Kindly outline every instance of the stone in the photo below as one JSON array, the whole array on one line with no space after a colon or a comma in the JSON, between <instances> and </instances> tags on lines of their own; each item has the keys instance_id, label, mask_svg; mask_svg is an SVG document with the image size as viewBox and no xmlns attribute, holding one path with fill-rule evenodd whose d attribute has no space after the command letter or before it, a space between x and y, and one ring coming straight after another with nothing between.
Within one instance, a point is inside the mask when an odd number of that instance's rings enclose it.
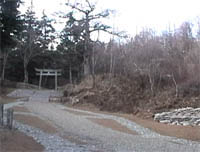
<instances>
[{"instance_id":1,"label":"stone","mask_svg":"<svg viewBox=\"0 0 200 152\"><path fill-rule=\"evenodd\" d=\"M200 125L200 108L196 108L186 107L188 108L183 108L172 110L174 111L159 113L154 115L154 120L158 121L162 123L175 125L179 125L188 126L188 125L195 126Z\"/></svg>"},{"instance_id":2,"label":"stone","mask_svg":"<svg viewBox=\"0 0 200 152\"><path fill-rule=\"evenodd\" d=\"M70 102L71 100L72 105L79 103L80 101L78 98L74 97L70 97Z\"/></svg>"},{"instance_id":3,"label":"stone","mask_svg":"<svg viewBox=\"0 0 200 152\"><path fill-rule=\"evenodd\" d=\"M168 120L162 120L159 122L167 124L171 122Z\"/></svg>"},{"instance_id":4,"label":"stone","mask_svg":"<svg viewBox=\"0 0 200 152\"><path fill-rule=\"evenodd\" d=\"M178 121L175 121L170 124L172 125L178 125L179 124Z\"/></svg>"},{"instance_id":5,"label":"stone","mask_svg":"<svg viewBox=\"0 0 200 152\"><path fill-rule=\"evenodd\" d=\"M49 98L49 102L57 102L57 103L61 102L61 97L51 96Z\"/></svg>"},{"instance_id":6,"label":"stone","mask_svg":"<svg viewBox=\"0 0 200 152\"><path fill-rule=\"evenodd\" d=\"M184 126L187 126L191 125L188 121L184 121L180 123Z\"/></svg>"}]
</instances>

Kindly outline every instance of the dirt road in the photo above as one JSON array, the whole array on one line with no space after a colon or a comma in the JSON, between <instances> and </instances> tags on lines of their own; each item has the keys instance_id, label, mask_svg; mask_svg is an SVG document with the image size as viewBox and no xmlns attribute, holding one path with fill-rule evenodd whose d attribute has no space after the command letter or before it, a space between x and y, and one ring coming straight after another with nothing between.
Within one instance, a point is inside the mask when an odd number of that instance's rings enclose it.
<instances>
[{"instance_id":1,"label":"dirt road","mask_svg":"<svg viewBox=\"0 0 200 152\"><path fill-rule=\"evenodd\" d=\"M24 127L34 133L32 134L28 133L22 129L21 130L26 133L30 136L34 136L34 138L39 139L39 142L45 147L46 151L68 151L70 146L71 151L99 151L106 152L110 151L117 152L132 152L136 151L143 152L163 152L180 151L191 152L195 152L199 151L200 147L200 143L187 140L180 139L172 137L162 136L148 129L144 128L137 124L124 118L107 114L103 114L69 108L59 104L53 103L49 103L47 99L53 92L51 91L36 91L31 93L31 90L29 90L29 97L30 101L24 102L17 106L15 105L16 110L15 115L16 120L26 125L22 126L18 125L22 128ZM27 94L27 90L21 90L21 95ZM47 139L50 144L46 144ZM39 136L42 134L44 136ZM42 99L46 99L43 101ZM36 130L39 129L40 131Z\"/></svg>"}]
</instances>

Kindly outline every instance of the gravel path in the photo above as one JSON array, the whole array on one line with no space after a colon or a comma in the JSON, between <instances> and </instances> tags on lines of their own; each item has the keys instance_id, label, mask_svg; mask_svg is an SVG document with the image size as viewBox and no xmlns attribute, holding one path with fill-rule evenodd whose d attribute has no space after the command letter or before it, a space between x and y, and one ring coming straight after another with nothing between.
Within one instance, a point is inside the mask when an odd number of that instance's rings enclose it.
<instances>
[{"instance_id":1,"label":"gravel path","mask_svg":"<svg viewBox=\"0 0 200 152\"><path fill-rule=\"evenodd\" d=\"M104 147L110 150L113 150L119 152L132 152L136 151L143 152L159 152L163 151L166 152L176 151L195 152L199 151L200 147L199 143L175 138L162 136L149 130L142 127L126 119L114 116L98 114L94 113L98 116L93 117L100 118L106 118L115 120L133 130L138 132L141 135L130 135L109 129L91 122L86 118L91 116L78 116L66 111L64 106L59 105L55 104L45 103L36 104L32 102L26 104L27 108L33 112L53 122L64 130L65 132L72 133L81 138L83 137L87 140L87 138L92 139L92 141L97 143L90 143L91 144L99 144ZM70 108L66 108L66 109L74 110ZM91 142L91 140L87 141Z\"/></svg>"},{"instance_id":2,"label":"gravel path","mask_svg":"<svg viewBox=\"0 0 200 152\"><path fill-rule=\"evenodd\" d=\"M23 89L18 89L14 91L9 94L8 95L8 96L13 97L20 97L22 98L17 100L20 101L27 101L42 102L47 102L49 101L49 97L51 96L55 96L60 97L58 96L63 96L63 92L59 91L51 90L39 90Z\"/></svg>"},{"instance_id":3,"label":"gravel path","mask_svg":"<svg viewBox=\"0 0 200 152\"><path fill-rule=\"evenodd\" d=\"M26 125L20 123L15 121L15 127L20 131L24 133L29 136L33 137L36 141L45 147L45 151L48 152L95 152L96 150L97 149L93 146L85 145L78 145L69 141L70 140L64 139L62 138L57 135L53 135L45 133L39 129Z\"/></svg>"},{"instance_id":4,"label":"gravel path","mask_svg":"<svg viewBox=\"0 0 200 152\"><path fill-rule=\"evenodd\" d=\"M93 150L99 150L107 152L154 152L170 152L174 151L193 152L198 152L200 148L200 144L198 142L194 142L186 140L163 136L160 135L140 126L139 125L124 118L109 115L90 112L83 111L65 107L59 104L52 103L46 102L35 102L33 99L29 102L25 102L24 105L26 107L34 114L41 117L43 120L47 120L56 125L59 130L63 133L71 136L71 135L88 144L82 149L76 149L79 145L72 146L71 151L90 151L89 147L93 147ZM138 132L139 135L132 135L116 131L102 126L92 122L86 118L92 118L103 119L112 119L132 130ZM74 110L74 111L87 113L92 115L76 115L66 110ZM40 91L35 94L38 98L43 97L50 93ZM61 141L59 145L61 151L63 147L68 147ZM48 138L48 135L44 135L44 136ZM47 139L45 137L42 141ZM32 133L35 135L36 133ZM53 146L52 144L49 146ZM56 148L52 147L50 148Z\"/></svg>"}]
</instances>

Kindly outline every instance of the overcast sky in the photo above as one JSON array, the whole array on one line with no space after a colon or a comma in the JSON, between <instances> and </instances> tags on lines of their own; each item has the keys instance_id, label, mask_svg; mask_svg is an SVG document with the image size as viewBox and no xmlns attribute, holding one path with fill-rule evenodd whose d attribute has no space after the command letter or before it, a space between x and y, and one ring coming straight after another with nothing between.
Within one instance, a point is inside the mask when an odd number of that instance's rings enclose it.
<instances>
[{"instance_id":1,"label":"overcast sky","mask_svg":"<svg viewBox=\"0 0 200 152\"><path fill-rule=\"evenodd\" d=\"M159 32L168 29L169 25L178 27L182 22L187 21L194 21L200 14L200 0L89 0L92 2L97 2L97 7L99 10L108 9L116 10L116 15L111 17L107 22L114 27L120 31L127 31L128 34L133 35L137 32L141 31L142 29L147 27L152 28ZM51 15L55 12L66 10L63 4L68 0L33 0L34 8L38 15L42 13L44 9L47 15ZM26 6L30 6L30 0L25 0ZM62 26L57 26L58 30ZM76 1L72 0L70 1ZM81 0L79 1L85 1Z\"/></svg>"}]
</instances>

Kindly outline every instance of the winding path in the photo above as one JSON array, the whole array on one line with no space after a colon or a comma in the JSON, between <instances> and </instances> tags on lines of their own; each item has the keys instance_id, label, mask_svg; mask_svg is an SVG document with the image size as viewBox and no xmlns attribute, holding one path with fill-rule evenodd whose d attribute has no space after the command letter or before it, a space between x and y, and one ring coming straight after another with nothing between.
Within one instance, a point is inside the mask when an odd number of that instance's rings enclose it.
<instances>
[{"instance_id":1,"label":"winding path","mask_svg":"<svg viewBox=\"0 0 200 152\"><path fill-rule=\"evenodd\" d=\"M72 136L78 140L85 143L81 150L80 146L77 142L71 149L73 151L90 151L107 152L111 151L116 152L170 152L174 151L193 152L198 152L200 148L200 143L166 136L162 136L148 129L144 128L137 124L124 118L111 115L103 114L80 110L75 109L66 107L60 104L53 103L49 103L48 100L49 96L53 94L56 95L62 95L62 93L47 90L43 91L33 90L17 90L9 95L11 96L18 96L28 97L28 101L24 102L17 102L21 106L26 107L32 114L36 115L45 121L48 121L58 129L60 133L59 135L63 134L67 136ZM108 127L106 127L92 121L90 119L101 120L110 120L114 121L132 131L138 134L130 134L123 132L118 131ZM11 108L12 104L6 106ZM62 144L61 143L60 148L64 151L66 150L61 148ZM15 102L14 106L17 106ZM77 146L80 149L76 149ZM61 151L58 148L57 151Z\"/></svg>"}]
</instances>

